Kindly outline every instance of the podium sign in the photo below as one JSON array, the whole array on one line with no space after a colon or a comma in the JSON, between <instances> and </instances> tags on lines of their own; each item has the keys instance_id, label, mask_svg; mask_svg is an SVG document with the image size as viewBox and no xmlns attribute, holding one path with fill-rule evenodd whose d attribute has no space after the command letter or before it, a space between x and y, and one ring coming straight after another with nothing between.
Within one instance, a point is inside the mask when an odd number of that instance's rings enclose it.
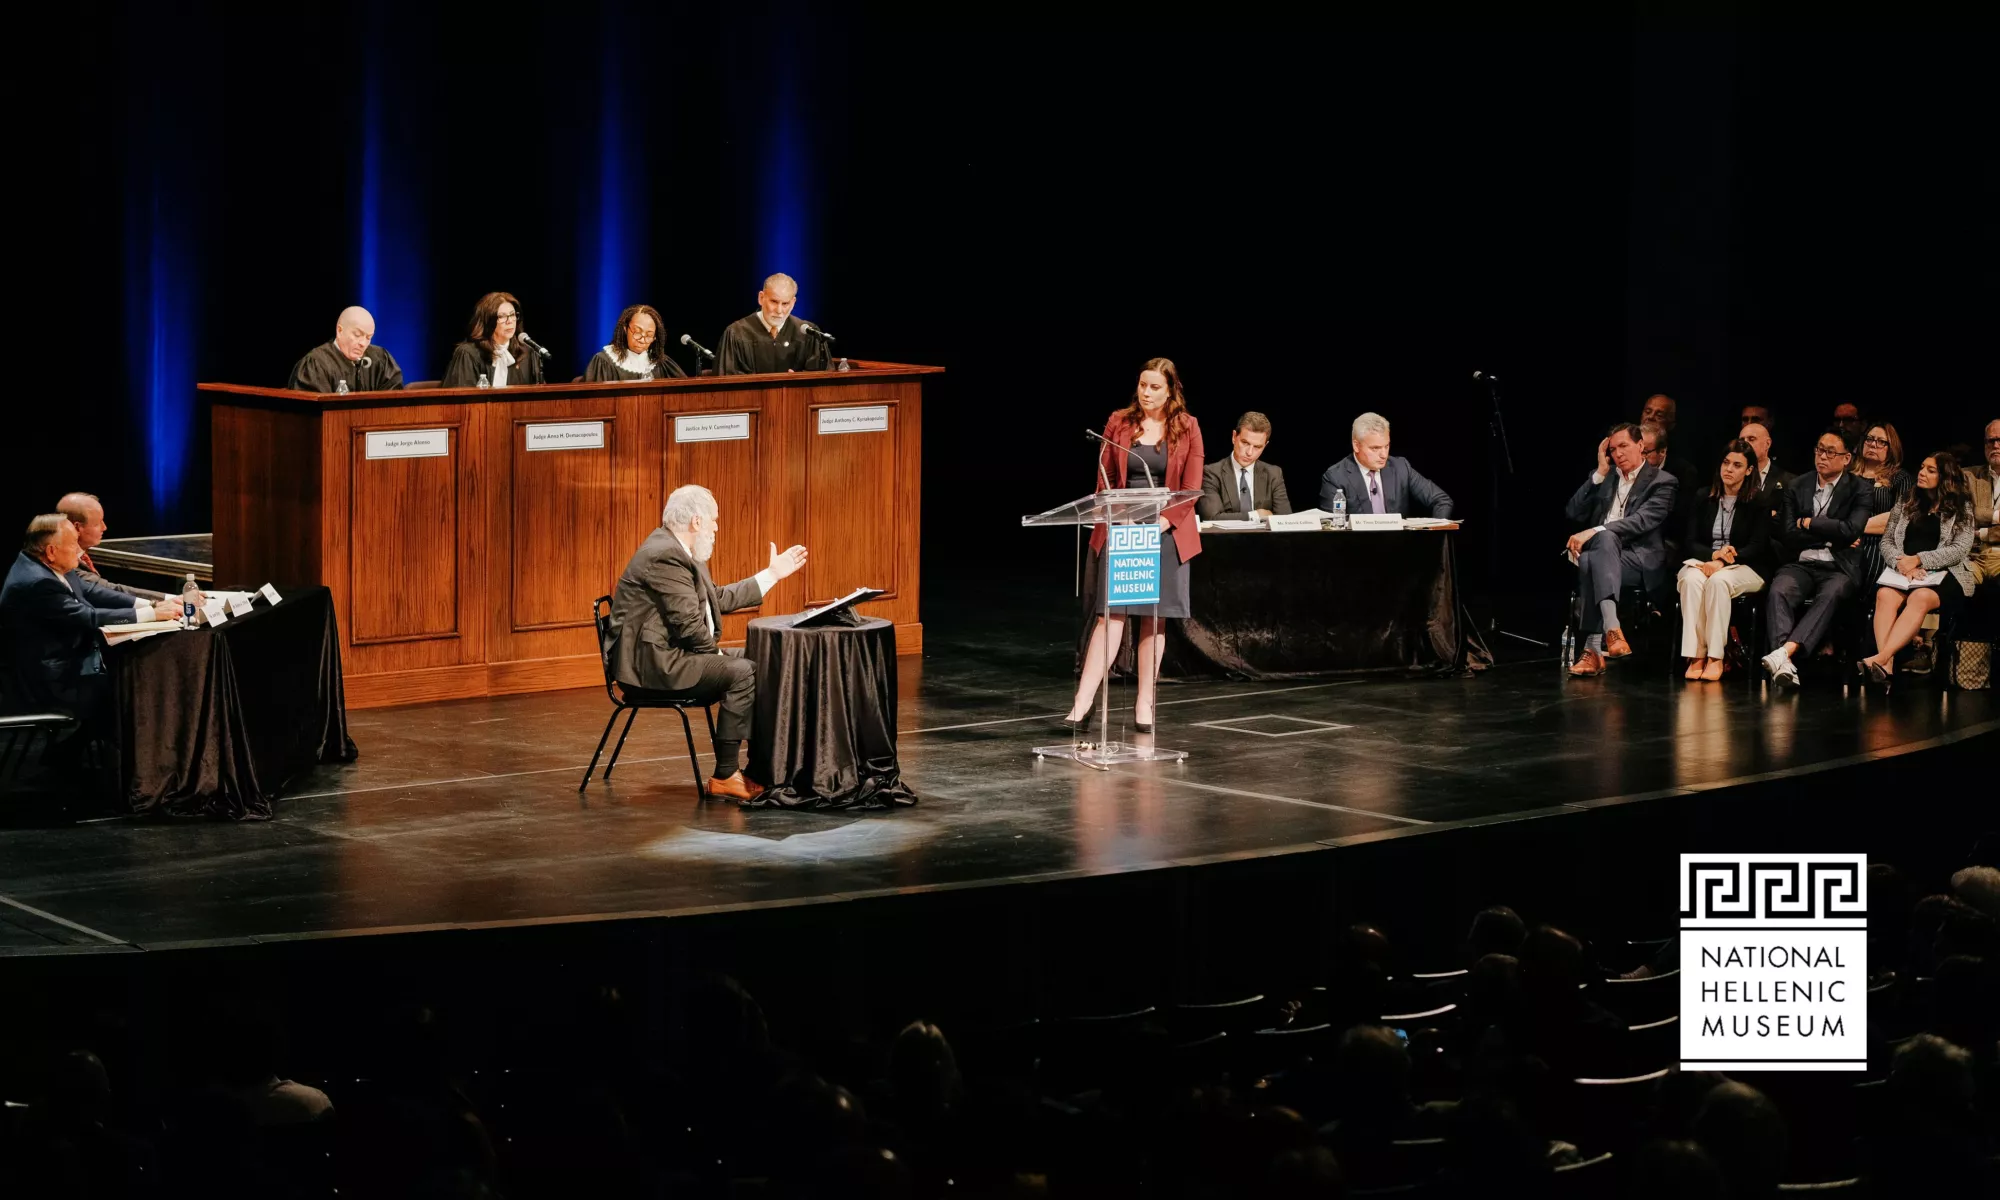
<instances>
[{"instance_id":1,"label":"podium sign","mask_svg":"<svg viewBox=\"0 0 2000 1200\"><path fill-rule=\"evenodd\" d=\"M1108 528L1107 560L1108 582L1107 604L1111 606L1156 605L1160 602L1161 553L1161 530L1156 523L1149 522L1144 524L1114 525Z\"/></svg>"}]
</instances>

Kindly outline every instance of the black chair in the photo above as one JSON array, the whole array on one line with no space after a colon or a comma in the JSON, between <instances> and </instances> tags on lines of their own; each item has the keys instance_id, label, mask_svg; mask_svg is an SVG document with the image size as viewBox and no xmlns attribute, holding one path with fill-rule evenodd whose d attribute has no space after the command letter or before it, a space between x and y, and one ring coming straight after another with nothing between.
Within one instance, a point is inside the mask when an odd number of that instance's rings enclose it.
<instances>
[{"instance_id":1,"label":"black chair","mask_svg":"<svg viewBox=\"0 0 2000 1200\"><path fill-rule=\"evenodd\" d=\"M1660 594L1648 591L1642 583L1621 586L1617 604L1621 619L1621 627L1633 651L1631 658L1637 661L1655 661L1662 657L1661 650L1674 650L1677 642L1661 647L1658 631L1663 624L1667 626L1667 637L1677 636L1677 625L1666 620L1665 611L1669 605ZM1580 591L1572 584L1567 603L1567 623L1576 655L1580 657L1585 639ZM1668 653L1663 656L1670 665L1674 660L1674 654ZM1671 606L1678 612L1677 603Z\"/></svg>"},{"instance_id":2,"label":"black chair","mask_svg":"<svg viewBox=\"0 0 2000 1200\"><path fill-rule=\"evenodd\" d=\"M701 706L712 739L714 727L709 705L693 696L653 691L622 685L615 680L613 662L615 638L610 621L611 596L601 596L594 601L593 613L606 689L613 708L579 788L580 793L587 788L612 728L622 712L626 717L625 725L602 776L608 782L638 712L642 709L670 709L677 712L682 722L698 794L705 800L708 796L686 712L687 706Z\"/></svg>"},{"instance_id":3,"label":"black chair","mask_svg":"<svg viewBox=\"0 0 2000 1200\"><path fill-rule=\"evenodd\" d=\"M1677 1013L1680 999L1680 973L1677 969L1670 972L1631 980L1620 978L1605 979L1591 985L1591 991L1595 1000L1631 1024L1649 1023Z\"/></svg>"},{"instance_id":4,"label":"black chair","mask_svg":"<svg viewBox=\"0 0 2000 1200\"><path fill-rule=\"evenodd\" d=\"M1245 1034L1268 1026L1276 1015L1276 1008L1262 993L1237 999L1215 1003L1179 1004L1170 1006L1166 1014L1168 1030L1176 1038L1183 1041L1192 1041L1217 1032Z\"/></svg>"}]
</instances>

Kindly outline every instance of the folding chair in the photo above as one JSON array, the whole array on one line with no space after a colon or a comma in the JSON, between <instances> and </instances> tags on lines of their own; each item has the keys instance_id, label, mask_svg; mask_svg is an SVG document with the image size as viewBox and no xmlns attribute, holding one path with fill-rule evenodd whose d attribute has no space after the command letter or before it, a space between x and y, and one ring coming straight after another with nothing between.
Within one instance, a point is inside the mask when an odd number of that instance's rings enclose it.
<instances>
[{"instance_id":1,"label":"folding chair","mask_svg":"<svg viewBox=\"0 0 2000 1200\"><path fill-rule=\"evenodd\" d=\"M672 709L680 716L689 751L689 756L698 794L705 800L708 796L686 712L687 706L701 706L712 739L714 727L709 704L689 695L660 692L623 685L615 681L613 659L616 641L610 622L610 596L601 596L594 601L593 614L607 694L614 706L579 788L580 793L587 789L612 728L623 712L627 720L603 774L607 783L640 709Z\"/></svg>"}]
</instances>

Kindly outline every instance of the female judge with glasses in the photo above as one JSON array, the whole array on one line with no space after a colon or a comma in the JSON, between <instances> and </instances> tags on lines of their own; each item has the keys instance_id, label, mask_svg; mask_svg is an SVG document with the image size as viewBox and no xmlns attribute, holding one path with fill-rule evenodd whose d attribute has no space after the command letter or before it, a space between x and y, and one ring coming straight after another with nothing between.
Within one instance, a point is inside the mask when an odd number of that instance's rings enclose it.
<instances>
[{"instance_id":1,"label":"female judge with glasses","mask_svg":"<svg viewBox=\"0 0 2000 1200\"><path fill-rule=\"evenodd\" d=\"M636 381L685 377L685 371L664 349L663 323L657 311L648 305L632 305L621 313L616 324L611 343L602 348L589 362L584 377L586 382Z\"/></svg>"},{"instance_id":2,"label":"female judge with glasses","mask_svg":"<svg viewBox=\"0 0 2000 1200\"><path fill-rule=\"evenodd\" d=\"M513 294L495 291L480 298L469 322L467 339L457 345L439 386L447 388L527 386L545 383L539 351L521 330L521 312Z\"/></svg>"}]
</instances>

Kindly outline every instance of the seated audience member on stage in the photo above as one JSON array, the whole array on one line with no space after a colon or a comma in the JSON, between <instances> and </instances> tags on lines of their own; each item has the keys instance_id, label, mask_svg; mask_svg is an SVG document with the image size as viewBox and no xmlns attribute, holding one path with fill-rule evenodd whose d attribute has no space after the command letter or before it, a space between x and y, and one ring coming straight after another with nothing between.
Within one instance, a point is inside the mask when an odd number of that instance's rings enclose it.
<instances>
[{"instance_id":1,"label":"seated audience member on stage","mask_svg":"<svg viewBox=\"0 0 2000 1200\"><path fill-rule=\"evenodd\" d=\"M108 676L102 659L103 641L98 631L101 626L179 617L180 604L163 604L157 614L151 602L101 587L83 576L79 569L82 553L74 523L59 513L34 517L27 529L22 548L0 588L0 639L4 639L10 667L29 704L66 710L93 724L101 721L110 698Z\"/></svg>"},{"instance_id":2,"label":"seated audience member on stage","mask_svg":"<svg viewBox=\"0 0 2000 1200\"><path fill-rule=\"evenodd\" d=\"M1774 683L1796 687L1799 681L1793 657L1801 651L1810 655L1832 630L1839 605L1858 594L1867 581L1859 578L1866 559L1859 540L1873 510L1874 490L1868 481L1847 471L1853 448L1841 426L1832 426L1821 435L1814 450L1815 476L1801 478L1781 494L1776 533L1780 559L1792 559L1780 566L1769 586L1766 621L1771 649L1762 662Z\"/></svg>"},{"instance_id":3,"label":"seated audience member on stage","mask_svg":"<svg viewBox=\"0 0 2000 1200\"><path fill-rule=\"evenodd\" d=\"M666 351L662 320L656 310L647 305L634 305L624 310L618 319L611 344L604 347L588 362L584 377L586 382L631 381L687 377L685 371Z\"/></svg>"},{"instance_id":4,"label":"seated audience member on stage","mask_svg":"<svg viewBox=\"0 0 2000 1200\"><path fill-rule=\"evenodd\" d=\"M1386 418L1368 411L1355 419L1351 427L1351 455L1330 466L1322 477L1318 507L1331 512L1337 489L1345 491L1348 512L1448 518L1453 515L1453 501L1446 492L1412 468L1406 459L1390 455L1390 424Z\"/></svg>"},{"instance_id":5,"label":"seated audience member on stage","mask_svg":"<svg viewBox=\"0 0 2000 1200\"><path fill-rule=\"evenodd\" d=\"M737 654L723 654L717 643L720 615L758 605L774 583L796 572L807 559L806 548L797 545L781 552L772 543L767 567L750 578L718 588L706 569L714 547L720 510L714 496L704 487L686 484L669 494L661 523L636 552L617 581L610 616L615 636L614 677L621 687L693 696L705 703L719 702L721 711L714 728L715 767L707 789L710 796L749 800L764 789L746 780L738 766L739 747L749 732L755 705L755 664Z\"/></svg>"},{"instance_id":6,"label":"seated audience member on stage","mask_svg":"<svg viewBox=\"0 0 2000 1200\"><path fill-rule=\"evenodd\" d=\"M308 352L292 368L286 385L288 389L328 393L340 392L343 382L347 391L371 391L400 389L404 381L400 366L388 351L372 344L376 326L372 315L364 308L352 305L339 314L333 339Z\"/></svg>"},{"instance_id":7,"label":"seated audience member on stage","mask_svg":"<svg viewBox=\"0 0 2000 1200\"><path fill-rule=\"evenodd\" d=\"M87 493L73 492L65 495L58 501L57 510L75 526L81 552L79 571L84 580L97 587L149 602L167 600L166 593L115 583L105 579L96 572L88 552L100 543L107 530L103 509L98 497Z\"/></svg>"},{"instance_id":8,"label":"seated audience member on stage","mask_svg":"<svg viewBox=\"0 0 2000 1200\"><path fill-rule=\"evenodd\" d=\"M1973 511L1978 525L1973 549L1968 559L1975 585L2000 579L2000 418L1986 423L1983 434L1983 465L1968 468L1965 472Z\"/></svg>"},{"instance_id":9,"label":"seated audience member on stage","mask_svg":"<svg viewBox=\"0 0 2000 1200\"><path fill-rule=\"evenodd\" d=\"M1685 485L1676 498L1683 509L1695 498L1698 491L1697 482L1704 473L1684 457L1673 455L1671 449L1677 427L1677 401L1664 394L1656 394L1645 400L1639 422L1642 427L1655 426L1661 431L1655 447L1660 458L1654 463ZM1676 526L1671 532L1678 535Z\"/></svg>"},{"instance_id":10,"label":"seated audience member on stage","mask_svg":"<svg viewBox=\"0 0 2000 1200\"><path fill-rule=\"evenodd\" d=\"M1632 651L1623 633L1616 605L1622 587L1637 584L1650 594L1660 589L1667 565L1662 532L1675 507L1678 483L1671 475L1644 461L1643 431L1635 424L1620 424L1599 444L1597 468L1571 498L1564 512L1568 519L1588 525L1568 539L1567 550L1577 564L1580 627L1586 641L1569 673L1578 677L1603 674L1607 658L1622 658Z\"/></svg>"},{"instance_id":11,"label":"seated audience member on stage","mask_svg":"<svg viewBox=\"0 0 2000 1200\"><path fill-rule=\"evenodd\" d=\"M1774 570L1773 523L1767 504L1757 490L1752 464L1755 453L1744 440L1729 442L1710 486L1692 505L1682 544L1687 555L1678 577L1682 624L1681 655L1690 661L1684 678L1719 681L1725 670L1731 603L1735 597L1760 591Z\"/></svg>"},{"instance_id":12,"label":"seated audience member on stage","mask_svg":"<svg viewBox=\"0 0 2000 1200\"><path fill-rule=\"evenodd\" d=\"M1848 401L1836 405L1832 413L1831 424L1842 431L1850 447L1858 447L1864 435L1866 426L1858 406Z\"/></svg>"},{"instance_id":13,"label":"seated audience member on stage","mask_svg":"<svg viewBox=\"0 0 2000 1200\"><path fill-rule=\"evenodd\" d=\"M1752 448L1754 455L1756 491L1771 505L1775 505L1776 493L1782 488L1791 484L1797 476L1777 465L1771 455L1773 436L1770 426L1761 421L1749 421L1742 426L1737 437Z\"/></svg>"},{"instance_id":14,"label":"seated audience member on stage","mask_svg":"<svg viewBox=\"0 0 2000 1200\"><path fill-rule=\"evenodd\" d=\"M1271 436L1271 424L1264 414L1252 411L1241 414L1232 433L1232 455L1205 466L1202 478L1202 494L1197 503L1197 516L1203 520L1240 520L1292 513L1281 469L1260 460Z\"/></svg>"},{"instance_id":15,"label":"seated audience member on stage","mask_svg":"<svg viewBox=\"0 0 2000 1200\"><path fill-rule=\"evenodd\" d=\"M1952 454L1940 452L1924 458L1909 496L1890 511L1880 547L1886 575L1889 571L1911 582L1904 588L1864 581L1877 588L1874 615L1877 653L1857 663L1857 670L1882 683L1894 670L1894 655L1913 640L1927 615L1935 610L1947 624L1977 585L1968 559L1975 538L1977 517L1964 476Z\"/></svg>"},{"instance_id":16,"label":"seated audience member on stage","mask_svg":"<svg viewBox=\"0 0 2000 1200\"><path fill-rule=\"evenodd\" d=\"M457 344L440 384L441 388L477 387L482 377L490 387L537 385L545 383L540 356L524 342L519 304L511 293L493 291L480 298L469 322L467 340Z\"/></svg>"},{"instance_id":17,"label":"seated audience member on stage","mask_svg":"<svg viewBox=\"0 0 2000 1200\"><path fill-rule=\"evenodd\" d=\"M797 283L789 276L781 273L768 276L757 296L759 311L734 322L723 331L717 355L718 375L827 370L829 359L828 343L791 314L797 299Z\"/></svg>"}]
</instances>

